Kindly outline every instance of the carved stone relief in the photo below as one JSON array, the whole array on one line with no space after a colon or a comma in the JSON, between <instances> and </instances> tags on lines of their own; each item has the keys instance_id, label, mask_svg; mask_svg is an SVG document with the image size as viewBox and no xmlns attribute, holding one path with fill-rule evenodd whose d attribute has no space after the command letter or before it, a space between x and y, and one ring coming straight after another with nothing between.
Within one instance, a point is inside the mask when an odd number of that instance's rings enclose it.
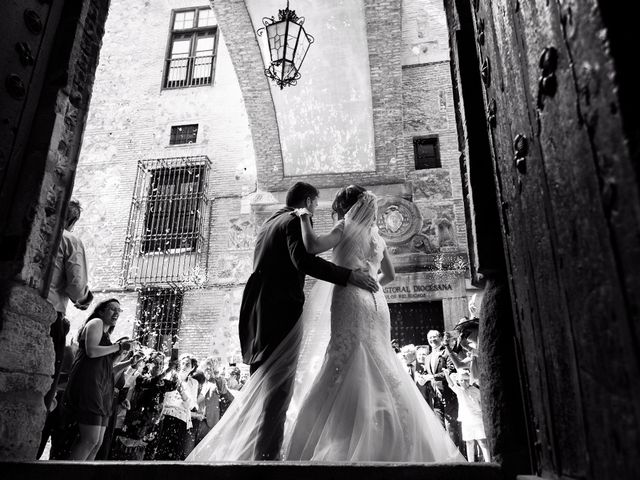
<instances>
[{"instance_id":1,"label":"carved stone relief","mask_svg":"<svg viewBox=\"0 0 640 480\"><path fill-rule=\"evenodd\" d=\"M228 247L235 249L251 249L255 246L256 228L252 220L240 217L241 218L233 218L229 219L230 224L228 234Z\"/></svg>"},{"instance_id":2,"label":"carved stone relief","mask_svg":"<svg viewBox=\"0 0 640 480\"><path fill-rule=\"evenodd\" d=\"M417 207L411 202L399 197L384 197L378 200L378 219L377 223L380 233L385 239L388 245L395 246L404 244L422 229L422 217Z\"/></svg>"},{"instance_id":3,"label":"carved stone relief","mask_svg":"<svg viewBox=\"0 0 640 480\"><path fill-rule=\"evenodd\" d=\"M385 239L392 254L419 252L428 254L453 251L457 248L455 226L455 216L453 204L435 205L427 205L422 202L415 203L399 197L382 197L378 202L378 225L380 233Z\"/></svg>"}]
</instances>

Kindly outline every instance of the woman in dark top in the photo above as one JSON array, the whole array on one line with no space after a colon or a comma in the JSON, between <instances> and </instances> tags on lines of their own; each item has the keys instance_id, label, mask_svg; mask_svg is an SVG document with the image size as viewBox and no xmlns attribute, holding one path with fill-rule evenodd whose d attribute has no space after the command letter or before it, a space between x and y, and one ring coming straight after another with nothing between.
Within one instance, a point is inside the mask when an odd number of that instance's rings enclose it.
<instances>
[{"instance_id":1,"label":"woman in dark top","mask_svg":"<svg viewBox=\"0 0 640 480\"><path fill-rule=\"evenodd\" d=\"M130 348L130 343L124 342L112 345L109 335L113 330L121 312L120 303L115 299L110 299L100 303L79 331L78 339L79 347L70 374L63 402L63 406L78 423L79 435L71 449L70 460L94 460L102 442L105 430L113 408L114 379L112 362L116 353Z\"/></svg>"}]
</instances>

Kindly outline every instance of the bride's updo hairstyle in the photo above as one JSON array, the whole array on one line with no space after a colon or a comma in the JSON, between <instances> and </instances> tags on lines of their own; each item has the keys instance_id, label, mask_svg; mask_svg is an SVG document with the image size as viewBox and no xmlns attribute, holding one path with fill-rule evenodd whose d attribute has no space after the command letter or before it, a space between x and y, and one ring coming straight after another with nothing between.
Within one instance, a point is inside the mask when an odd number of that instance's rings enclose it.
<instances>
[{"instance_id":1,"label":"bride's updo hairstyle","mask_svg":"<svg viewBox=\"0 0 640 480\"><path fill-rule=\"evenodd\" d=\"M332 205L332 210L339 218L343 218L348 211L359 199L366 189L357 185L350 185L340 190L336 195Z\"/></svg>"}]
</instances>

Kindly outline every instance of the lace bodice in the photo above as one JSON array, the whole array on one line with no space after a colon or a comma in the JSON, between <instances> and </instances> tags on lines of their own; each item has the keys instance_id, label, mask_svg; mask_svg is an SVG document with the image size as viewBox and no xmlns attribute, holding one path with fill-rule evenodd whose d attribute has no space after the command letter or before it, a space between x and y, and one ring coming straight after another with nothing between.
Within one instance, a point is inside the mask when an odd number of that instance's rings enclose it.
<instances>
[{"instance_id":1,"label":"lace bodice","mask_svg":"<svg viewBox=\"0 0 640 480\"><path fill-rule=\"evenodd\" d=\"M375 294L351 285L334 287L331 311L331 338L327 352L335 364L337 374L358 344L362 344L374 355L376 351L384 352L390 348L390 318L388 306L381 287ZM355 236L345 235L344 241L334 248L334 263L352 269L367 269L375 279L379 271L385 247L385 243L377 231L377 227L373 226L366 234Z\"/></svg>"},{"instance_id":2,"label":"lace bodice","mask_svg":"<svg viewBox=\"0 0 640 480\"><path fill-rule=\"evenodd\" d=\"M380 269L383 253L386 246L384 240L379 234L377 226L373 226L368 232L365 232L361 235L349 235L349 227L346 228L343 239L334 249L333 254L333 261L338 265L353 269L368 269L371 275L375 277Z\"/></svg>"}]
</instances>

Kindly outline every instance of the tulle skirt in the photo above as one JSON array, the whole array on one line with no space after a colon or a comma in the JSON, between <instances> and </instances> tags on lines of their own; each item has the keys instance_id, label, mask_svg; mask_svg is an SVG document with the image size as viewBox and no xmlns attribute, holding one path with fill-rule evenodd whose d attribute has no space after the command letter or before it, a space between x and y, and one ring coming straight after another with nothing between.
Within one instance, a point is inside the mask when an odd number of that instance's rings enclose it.
<instances>
[{"instance_id":1,"label":"tulle skirt","mask_svg":"<svg viewBox=\"0 0 640 480\"><path fill-rule=\"evenodd\" d=\"M360 342L349 353L348 359L338 366L327 349L331 333L330 326L332 286L324 282L316 282L300 320L267 360L249 379L237 395L220 421L194 449L186 460L196 462L254 460L257 456L257 438L264 418L265 399L289 384L293 384L293 393L287 411L281 460L434 462L465 461L403 367L390 344L373 352L369 346Z\"/></svg>"},{"instance_id":2,"label":"tulle skirt","mask_svg":"<svg viewBox=\"0 0 640 480\"><path fill-rule=\"evenodd\" d=\"M390 346L387 351L373 353L368 346L360 343L352 353L347 363L340 367L329 356L298 414L285 456L286 460L339 461L443 462L465 461L405 370Z\"/></svg>"}]
</instances>

